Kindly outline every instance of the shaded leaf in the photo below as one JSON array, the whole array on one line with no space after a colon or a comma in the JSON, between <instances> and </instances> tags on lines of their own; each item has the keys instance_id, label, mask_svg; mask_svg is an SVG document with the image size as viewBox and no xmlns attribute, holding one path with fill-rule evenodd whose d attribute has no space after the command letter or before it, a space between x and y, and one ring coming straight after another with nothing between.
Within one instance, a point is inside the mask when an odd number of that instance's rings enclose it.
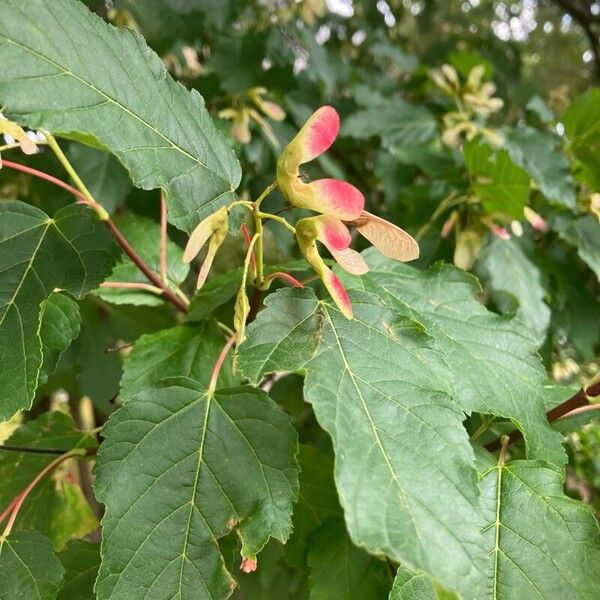
<instances>
[{"instance_id":1,"label":"shaded leaf","mask_svg":"<svg viewBox=\"0 0 600 600\"><path fill-rule=\"evenodd\" d=\"M123 216L115 218L115 222L125 237L152 271L160 277L160 226L153 220L133 214L127 214ZM106 301L115 304L128 304L154 306L160 305L165 301L162 297L149 292L132 289L100 288L93 293ZM167 238L167 269L170 287L182 285L189 272L189 265L182 262L183 250L176 244ZM124 253L121 259L115 267L107 281L113 282L148 283L148 279L130 259Z\"/></svg>"},{"instance_id":2,"label":"shaded leaf","mask_svg":"<svg viewBox=\"0 0 600 600\"><path fill-rule=\"evenodd\" d=\"M529 194L529 177L525 171L513 163L507 151L503 150L494 150L484 142L474 140L464 144L464 156L471 181L471 186L474 192L481 200L486 211L490 213L503 213L515 219L521 219L523 215L523 209L527 202Z\"/></svg>"},{"instance_id":3,"label":"shaded leaf","mask_svg":"<svg viewBox=\"0 0 600 600\"><path fill-rule=\"evenodd\" d=\"M147 48L142 37L130 30L113 28L76 0L55 0L50 7L44 0L5 0L0 6L0 98L8 116L33 128L44 128L58 135L62 134L84 143L110 149L129 171L135 185L144 189L163 188L167 194L170 222L189 233L201 219L232 200L241 175L239 164L227 142L214 126L201 97L194 89L190 92L170 78L160 58Z\"/></svg>"},{"instance_id":4,"label":"shaded leaf","mask_svg":"<svg viewBox=\"0 0 600 600\"><path fill-rule=\"evenodd\" d=\"M445 360L450 368L449 378L454 381L456 402L467 412L473 411L508 418L523 431L529 456L543 458L561 464L567 459L559 436L546 421L541 386L547 376L536 350L536 343L519 321L490 312L474 298L481 288L475 278L452 266L437 264L424 271L385 258L370 249L364 254L370 267L369 273L361 278L346 279L351 286L378 294L383 301L395 310L423 324L442 350Z\"/></svg>"},{"instance_id":5,"label":"shaded leaf","mask_svg":"<svg viewBox=\"0 0 600 600\"><path fill-rule=\"evenodd\" d=\"M131 353L126 359L121 384L121 397L125 403L141 390L165 378L179 376L189 377L207 387L209 383L215 363L226 341L224 334L220 331L214 322L204 322L200 324L181 325L143 336L136 342ZM232 369L232 359L228 357L220 372L219 387L230 387L239 384L239 376L234 376Z\"/></svg>"},{"instance_id":6,"label":"shaded leaf","mask_svg":"<svg viewBox=\"0 0 600 600\"><path fill-rule=\"evenodd\" d=\"M573 599L597 598L600 578L600 533L597 522L590 507L565 496L563 492L564 475L562 469L541 461L516 461L494 466L482 473L481 480L485 517L488 524L484 530L490 552L486 577L488 583L485 598L512 599L516 598Z\"/></svg>"},{"instance_id":7,"label":"shaded leaf","mask_svg":"<svg viewBox=\"0 0 600 600\"><path fill-rule=\"evenodd\" d=\"M0 600L13 600L17 598L41 600L54 600L58 591L64 574L64 570L54 552L50 541L38 532L32 531L13 532L8 538L0 537L0 571L2 575L2 584L0 588Z\"/></svg>"},{"instance_id":8,"label":"shaded leaf","mask_svg":"<svg viewBox=\"0 0 600 600\"><path fill-rule=\"evenodd\" d=\"M54 371L63 352L69 347L71 343L80 334L81 320L78 304L64 293L53 293L41 304L40 319L40 328L39 335L41 339L43 360L38 383L43 384Z\"/></svg>"},{"instance_id":9,"label":"shaded leaf","mask_svg":"<svg viewBox=\"0 0 600 600\"><path fill-rule=\"evenodd\" d=\"M600 223L594 215L586 215L574 219L560 234L562 238L576 246L580 258L589 266L600 280Z\"/></svg>"},{"instance_id":10,"label":"shaded leaf","mask_svg":"<svg viewBox=\"0 0 600 600\"><path fill-rule=\"evenodd\" d=\"M36 485L21 507L13 530L34 529L49 537L57 549L61 549L71 538L84 536L97 527L97 521L76 480L69 476L77 466L77 458L66 462ZM45 412L36 419L21 425L6 442L15 446L58 449L66 451L76 448L89 448L97 445L91 436L76 429L71 417L59 411ZM9 505L13 498L27 486L43 468L55 459L57 455L0 450L0 512Z\"/></svg>"},{"instance_id":11,"label":"shaded leaf","mask_svg":"<svg viewBox=\"0 0 600 600\"><path fill-rule=\"evenodd\" d=\"M107 505L103 525L103 560L97 584L98 599L124 597L133 600L151 595L163 597L176 595L182 599L226 598L231 594L233 582L225 568L216 541L235 527L243 540L242 555L253 560L271 536L285 542L291 530L291 505L297 491L296 437L289 419L263 392L249 388L224 389L210 397L204 387L188 378L176 378L142 390L109 418L96 466L96 494Z\"/></svg>"},{"instance_id":12,"label":"shaded leaf","mask_svg":"<svg viewBox=\"0 0 600 600\"><path fill-rule=\"evenodd\" d=\"M529 127L519 127L506 130L505 144L511 158L516 165L524 169L534 181L538 183L542 192L549 200L554 201L568 208L575 209L576 199L575 191L570 173L569 162L560 147L560 139L552 133Z\"/></svg>"},{"instance_id":13,"label":"shaded leaf","mask_svg":"<svg viewBox=\"0 0 600 600\"><path fill-rule=\"evenodd\" d=\"M379 600L386 597L392 583L392 579L386 562L370 555L364 550L355 546L348 537L343 520L337 519L328 521L320 527L311 538L311 545L308 555L310 600L329 600L333 598L337 600Z\"/></svg>"},{"instance_id":14,"label":"shaded leaf","mask_svg":"<svg viewBox=\"0 0 600 600\"><path fill-rule=\"evenodd\" d=\"M341 133L342 135L359 139L367 139L373 136L381 136L382 144L386 147L419 145L428 142L435 136L437 129L436 121L433 116L425 107L412 105L401 99L394 99L378 106L357 111L348 117L343 123Z\"/></svg>"},{"instance_id":15,"label":"shaded leaf","mask_svg":"<svg viewBox=\"0 0 600 600\"><path fill-rule=\"evenodd\" d=\"M83 206L75 205L60 209L52 219L39 209L21 202L9 201L0 203L0 353L3 365L0 375L0 419L8 418L18 410L29 408L37 385L42 363L42 345L38 330L41 303L57 288L62 288L79 298L98 285L109 273L114 263L116 247L109 234L91 211Z\"/></svg>"},{"instance_id":16,"label":"shaded leaf","mask_svg":"<svg viewBox=\"0 0 600 600\"><path fill-rule=\"evenodd\" d=\"M72 144L69 149L68 154L69 159L78 174L84 182L94 198L111 214L123 204L132 187L127 171L122 166L111 154L95 148L78 144Z\"/></svg>"},{"instance_id":17,"label":"shaded leaf","mask_svg":"<svg viewBox=\"0 0 600 600\"><path fill-rule=\"evenodd\" d=\"M266 299L266 308L248 328L248 340L239 348L238 365L242 372L256 382L265 373L280 370L302 370L306 372L305 397L313 406L319 423L332 437L336 459L336 483L351 540L374 553L384 553L397 560L407 561L424 569L469 597L475 597L479 579L478 566L482 556L477 492L473 475L471 449L462 425L463 414L451 399L450 375L439 353L419 326L408 320L398 318L369 294L356 294L352 297L355 319L349 320L329 304L317 300L312 289L281 290Z\"/></svg>"},{"instance_id":18,"label":"shaded leaf","mask_svg":"<svg viewBox=\"0 0 600 600\"><path fill-rule=\"evenodd\" d=\"M484 248L479 258L476 268L478 274L487 283L492 292L492 298L502 313L516 312L529 328L539 345L543 344L550 321L550 309L544 301L546 291L542 283L539 269L528 258L517 241L513 239L503 240L496 238Z\"/></svg>"},{"instance_id":19,"label":"shaded leaf","mask_svg":"<svg viewBox=\"0 0 600 600\"><path fill-rule=\"evenodd\" d=\"M95 600L95 595L93 590L95 581L100 564L100 544L84 541L72 541L58 557L65 571L63 586L57 595L57 600Z\"/></svg>"},{"instance_id":20,"label":"shaded leaf","mask_svg":"<svg viewBox=\"0 0 600 600\"><path fill-rule=\"evenodd\" d=\"M299 566L305 563L309 537L327 520L343 517L343 513L338 501L333 474L334 463L333 458L317 450L313 446L301 445L298 460L301 469L299 479L300 487L298 501L294 506L293 519L293 532L285 547L286 556L292 564Z\"/></svg>"},{"instance_id":21,"label":"shaded leaf","mask_svg":"<svg viewBox=\"0 0 600 600\"><path fill-rule=\"evenodd\" d=\"M398 569L394 582L392 590L389 596L389 600L458 600L456 594L445 590L428 575L422 572L415 572L401 565Z\"/></svg>"}]
</instances>

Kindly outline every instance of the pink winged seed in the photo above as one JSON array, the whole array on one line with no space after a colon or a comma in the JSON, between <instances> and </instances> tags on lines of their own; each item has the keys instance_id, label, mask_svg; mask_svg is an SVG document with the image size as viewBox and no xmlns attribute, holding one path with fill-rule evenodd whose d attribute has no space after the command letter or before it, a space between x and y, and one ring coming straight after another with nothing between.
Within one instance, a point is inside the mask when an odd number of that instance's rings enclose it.
<instances>
[{"instance_id":1,"label":"pink winged seed","mask_svg":"<svg viewBox=\"0 0 600 600\"><path fill-rule=\"evenodd\" d=\"M299 133L296 139L302 144L302 158L301 163L309 162L329 149L338 135L340 122L338 112L332 107L327 105L318 109L308 120Z\"/></svg>"},{"instance_id":2,"label":"pink winged seed","mask_svg":"<svg viewBox=\"0 0 600 600\"><path fill-rule=\"evenodd\" d=\"M361 214L364 208L365 199L363 195L356 187L349 183L341 180L331 179L321 179L312 182L306 185L311 189L313 195L318 198L321 212L331 214L343 220L352 220L358 218Z\"/></svg>"}]
</instances>

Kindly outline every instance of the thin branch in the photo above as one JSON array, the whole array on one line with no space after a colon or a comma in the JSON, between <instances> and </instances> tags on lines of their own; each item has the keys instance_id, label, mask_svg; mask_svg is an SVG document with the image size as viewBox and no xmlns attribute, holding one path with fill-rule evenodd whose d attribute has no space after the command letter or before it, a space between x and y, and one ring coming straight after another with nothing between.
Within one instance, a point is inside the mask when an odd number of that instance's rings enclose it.
<instances>
[{"instance_id":1,"label":"thin branch","mask_svg":"<svg viewBox=\"0 0 600 600\"><path fill-rule=\"evenodd\" d=\"M76 189L65 182L44 172L38 170L24 165L3 159L2 160L2 166L26 173L47 181L64 189L83 201L87 203L84 195Z\"/></svg>"},{"instance_id":2,"label":"thin branch","mask_svg":"<svg viewBox=\"0 0 600 600\"><path fill-rule=\"evenodd\" d=\"M165 195L161 190L160 201L160 270L162 282L166 287L168 284L167 257L167 205Z\"/></svg>"},{"instance_id":3,"label":"thin branch","mask_svg":"<svg viewBox=\"0 0 600 600\"><path fill-rule=\"evenodd\" d=\"M228 339L219 356L216 362L212 373L210 382L208 388L208 394L212 395L216 389L217 384L221 369L223 365L228 353L230 349L233 345L235 341L237 336L234 334Z\"/></svg>"},{"instance_id":4,"label":"thin branch","mask_svg":"<svg viewBox=\"0 0 600 600\"><path fill-rule=\"evenodd\" d=\"M162 295L163 291L162 289L149 284L144 283L130 282L118 282L106 281L101 284L100 287L111 289L134 289L148 292L159 295Z\"/></svg>"},{"instance_id":5,"label":"thin branch","mask_svg":"<svg viewBox=\"0 0 600 600\"><path fill-rule=\"evenodd\" d=\"M600 382L596 382L586 388L582 388L568 400L555 407L551 410L547 412L546 416L549 423L553 422L578 408L589 405L589 398L600 395ZM508 445L523 438L523 433L519 430L514 430L508 437ZM491 452L495 451L501 448L501 438L493 441L485 445L486 449Z\"/></svg>"},{"instance_id":6,"label":"thin branch","mask_svg":"<svg viewBox=\"0 0 600 600\"><path fill-rule=\"evenodd\" d=\"M10 514L7 524L1 537L4 538L9 535L22 505L31 491L45 476L57 467L64 461L70 458L78 457L81 458L96 452L96 449L75 449L60 456L44 467L35 477L17 496L0 516L0 523Z\"/></svg>"},{"instance_id":7,"label":"thin branch","mask_svg":"<svg viewBox=\"0 0 600 600\"><path fill-rule=\"evenodd\" d=\"M248 230L247 226L245 224L241 224L241 229L246 245L249 247L251 243L251 237ZM253 248L252 250L250 260L253 278L256 278L256 260Z\"/></svg>"},{"instance_id":8,"label":"thin branch","mask_svg":"<svg viewBox=\"0 0 600 600\"><path fill-rule=\"evenodd\" d=\"M187 313L187 305L186 301L164 285L159 276L157 276L136 252L110 218L107 218L102 221L110 231L118 244L129 257L132 261L157 288L161 289L161 294L183 313ZM48 181L70 192L82 202L86 204L90 204L89 200L83 192L79 191L68 184L44 172L16 163L9 161L3 160L3 165L29 174Z\"/></svg>"},{"instance_id":9,"label":"thin branch","mask_svg":"<svg viewBox=\"0 0 600 600\"><path fill-rule=\"evenodd\" d=\"M275 272L265 277L265 284L269 283L275 279L279 279L283 280L289 284L294 287L300 288L304 287L302 283L289 274L285 272Z\"/></svg>"},{"instance_id":10,"label":"thin branch","mask_svg":"<svg viewBox=\"0 0 600 600\"><path fill-rule=\"evenodd\" d=\"M159 276L150 269L150 268L136 252L110 218L104 222L119 245L139 269L149 280L153 285L162 290L162 295L167 299L179 310L184 313L187 313L187 305L185 301L176 294L169 288L164 285Z\"/></svg>"},{"instance_id":11,"label":"thin branch","mask_svg":"<svg viewBox=\"0 0 600 600\"><path fill-rule=\"evenodd\" d=\"M35 447L28 447L9 445L4 444L0 446L0 450L28 453L50 454L54 454L61 455L70 451L66 449L43 448Z\"/></svg>"}]
</instances>

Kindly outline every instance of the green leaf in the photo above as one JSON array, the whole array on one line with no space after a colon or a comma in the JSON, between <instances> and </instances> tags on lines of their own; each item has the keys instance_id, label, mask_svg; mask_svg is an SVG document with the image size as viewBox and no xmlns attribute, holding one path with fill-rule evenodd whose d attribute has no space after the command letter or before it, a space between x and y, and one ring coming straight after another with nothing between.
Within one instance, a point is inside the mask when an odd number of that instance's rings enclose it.
<instances>
[{"instance_id":1,"label":"green leaf","mask_svg":"<svg viewBox=\"0 0 600 600\"><path fill-rule=\"evenodd\" d=\"M401 565L398 569L390 595L388 600L458 600L456 594L445 590L427 574L422 572L415 572Z\"/></svg>"},{"instance_id":2,"label":"green leaf","mask_svg":"<svg viewBox=\"0 0 600 600\"><path fill-rule=\"evenodd\" d=\"M191 321L197 321L206 319L219 307L231 300L236 294L240 286L243 272L243 267L228 270L226 273L211 278L196 294L191 301L187 317Z\"/></svg>"},{"instance_id":3,"label":"green leaf","mask_svg":"<svg viewBox=\"0 0 600 600\"><path fill-rule=\"evenodd\" d=\"M433 139L437 130L436 122L433 116L425 107L412 105L401 99L394 99L378 106L357 111L348 117L343 123L341 133L342 135L359 139L367 139L373 136L380 136L384 147L406 146L423 144Z\"/></svg>"},{"instance_id":4,"label":"green leaf","mask_svg":"<svg viewBox=\"0 0 600 600\"><path fill-rule=\"evenodd\" d=\"M509 154L514 163L525 170L534 181L538 183L542 192L548 199L568 208L575 209L576 199L575 191L570 173L569 162L560 147L560 139L552 133L529 127L520 127L505 130L505 144Z\"/></svg>"},{"instance_id":5,"label":"green leaf","mask_svg":"<svg viewBox=\"0 0 600 600\"><path fill-rule=\"evenodd\" d=\"M472 190L481 200L487 212L505 214L515 219L522 219L524 207L528 201L530 181L526 172L514 164L506 150L494 150L487 144L478 140L474 140L464 144L464 156L471 181Z\"/></svg>"},{"instance_id":6,"label":"green leaf","mask_svg":"<svg viewBox=\"0 0 600 600\"><path fill-rule=\"evenodd\" d=\"M7 419L18 410L29 408L36 389L42 364L42 345L39 334L40 306L56 288L61 288L80 298L100 283L109 273L114 263L116 247L109 234L89 209L76 204L59 210L52 219L38 208L19 202L0 202L0 280L2 284L0 295L0 354L3 358L3 367L0 373L0 419Z\"/></svg>"},{"instance_id":7,"label":"green leaf","mask_svg":"<svg viewBox=\"0 0 600 600\"><path fill-rule=\"evenodd\" d=\"M141 335L172 327L176 322L175 314L169 306L165 305L154 307L124 305L110 306L91 297L80 303L82 318L81 334L73 344L63 363L67 362L68 357L71 361L70 365L77 384L76 393L89 396L98 410L103 414L112 413L113 406L112 402L119 392L124 355L128 353L130 347Z\"/></svg>"},{"instance_id":8,"label":"green leaf","mask_svg":"<svg viewBox=\"0 0 600 600\"><path fill-rule=\"evenodd\" d=\"M574 100L561 118L565 128L565 135L569 141L570 146L576 155L580 156L582 152L597 151L600 146L600 89L593 89Z\"/></svg>"},{"instance_id":9,"label":"green leaf","mask_svg":"<svg viewBox=\"0 0 600 600\"><path fill-rule=\"evenodd\" d=\"M600 533L592 508L563 495L564 478L562 469L541 461L519 461L492 466L481 475L483 504L487 525L484 531L490 553L486 577L488 593L486 597L502 599L527 598L541 598L551 600L558 598L597 599L600 576Z\"/></svg>"},{"instance_id":10,"label":"green leaf","mask_svg":"<svg viewBox=\"0 0 600 600\"><path fill-rule=\"evenodd\" d=\"M539 270L528 258L516 240L501 240L496 238L484 248L478 260L476 271L481 278L486 281L491 289L493 301L503 313L516 311L532 333L539 346L544 341L550 320L550 309L544 301L546 291L542 283Z\"/></svg>"},{"instance_id":11,"label":"green leaf","mask_svg":"<svg viewBox=\"0 0 600 600\"><path fill-rule=\"evenodd\" d=\"M214 365L226 341L224 334L220 331L214 322L204 322L200 324L181 325L143 336L136 342L131 353L125 361L123 377L121 381L121 398L125 403L141 390L165 378L179 376L190 377L204 386L208 387ZM239 384L239 376L234 376L232 368L233 361L228 356L220 372L219 387L230 387Z\"/></svg>"},{"instance_id":12,"label":"green leaf","mask_svg":"<svg viewBox=\"0 0 600 600\"><path fill-rule=\"evenodd\" d=\"M98 523L78 484L71 481L68 475L73 469L77 469L77 461L67 462L51 476L44 478L30 493L19 511L13 531L25 529L35 529L49 537L57 549L61 549L71 538L84 536L95 529ZM59 411L45 412L36 419L25 423L17 429L7 442L12 446L57 449L66 451L76 448L96 447L96 442L92 437L76 429L71 417ZM7 451L0 453L0 479L3 483L0 487L0 510L4 509L35 477L41 470L56 458L56 454L47 454Z\"/></svg>"},{"instance_id":13,"label":"green leaf","mask_svg":"<svg viewBox=\"0 0 600 600\"><path fill-rule=\"evenodd\" d=\"M238 365L243 374L256 381L267 372L301 370L306 372L305 399L313 405L318 422L331 435L335 450L337 490L345 513L348 530L353 542L374 553L385 553L394 559L416 565L470 597L475 597L479 576L477 566L482 556L478 499L473 473L471 448L462 425L463 413L452 400L451 376L441 356L419 325L398 317L369 294L356 294L352 297L355 319L348 320L329 304L317 300L312 289L281 290L267 297L266 308L248 328L248 339L239 348Z\"/></svg>"},{"instance_id":14,"label":"green leaf","mask_svg":"<svg viewBox=\"0 0 600 600\"><path fill-rule=\"evenodd\" d=\"M70 543L65 550L57 556L65 570L64 581L63 585L57 596L57 600L95 600L95 595L93 590L95 581L100 564L100 544L77 540Z\"/></svg>"},{"instance_id":15,"label":"green leaf","mask_svg":"<svg viewBox=\"0 0 600 600\"><path fill-rule=\"evenodd\" d=\"M132 187L128 173L111 154L95 148L78 144L72 144L68 151L68 157L73 166L93 196L108 212L112 213L123 204Z\"/></svg>"},{"instance_id":16,"label":"green leaf","mask_svg":"<svg viewBox=\"0 0 600 600\"><path fill-rule=\"evenodd\" d=\"M58 591L65 571L54 553L51 542L37 531L15 532L6 538L0 536L0 571L2 575L2 584L0 588L0 600L15 600L16 598L42 600L54 600Z\"/></svg>"},{"instance_id":17,"label":"green leaf","mask_svg":"<svg viewBox=\"0 0 600 600\"><path fill-rule=\"evenodd\" d=\"M385 598L391 586L391 577L386 563L370 555L362 549L355 546L348 537L343 520L336 519L325 522L311 538L311 547L308 554L310 600L379 600Z\"/></svg>"},{"instance_id":18,"label":"green leaf","mask_svg":"<svg viewBox=\"0 0 600 600\"><path fill-rule=\"evenodd\" d=\"M86 143L109 149L129 171L135 185L144 189L162 188L167 193L170 223L190 233L201 219L232 200L241 176L239 164L227 142L214 126L200 95L194 89L190 92L169 77L161 60L147 47L140 35L128 29L114 29L76 0L54 0L51 7L45 0L7 0L0 4L0 99L6 115L33 128L41 128Z\"/></svg>"},{"instance_id":19,"label":"green leaf","mask_svg":"<svg viewBox=\"0 0 600 600\"><path fill-rule=\"evenodd\" d=\"M589 266L600 280L600 223L594 215L581 216L572 221L560 234L563 239L576 246L580 258Z\"/></svg>"},{"instance_id":20,"label":"green leaf","mask_svg":"<svg viewBox=\"0 0 600 600\"><path fill-rule=\"evenodd\" d=\"M298 502L294 505L293 522L293 532L285 547L286 556L291 563L297 566L302 566L305 562L309 538L326 520L342 517L343 513L338 501L333 472L334 466L333 458L317 450L313 446L301 445L298 459L301 470L299 479L300 487Z\"/></svg>"},{"instance_id":21,"label":"green leaf","mask_svg":"<svg viewBox=\"0 0 600 600\"><path fill-rule=\"evenodd\" d=\"M71 343L80 334L81 320L78 304L64 293L53 293L41 304L40 319L40 328L39 335L41 339L43 361L40 372L39 383L43 384L54 371L63 352L69 347Z\"/></svg>"},{"instance_id":22,"label":"green leaf","mask_svg":"<svg viewBox=\"0 0 600 600\"><path fill-rule=\"evenodd\" d=\"M291 531L291 508L297 492L296 436L289 419L263 392L246 387L220 390L213 396L201 385L188 378L177 378L143 389L109 418L96 466L96 494L107 505L103 523L103 560L97 584L98 600L121 597L133 600L150 596L173 597L190 600L229 597L233 579L225 569L216 541L236 527L243 542L241 555L253 560L271 536L284 543Z\"/></svg>"},{"instance_id":23,"label":"green leaf","mask_svg":"<svg viewBox=\"0 0 600 600\"><path fill-rule=\"evenodd\" d=\"M243 267L231 269L224 273L211 278L196 294L190 304L187 319L191 321L199 321L207 319L216 309L234 298L240 286L243 272ZM300 259L276 265L270 265L265 268L265 274L268 275L275 272L282 271L290 273L294 272L303 273L311 268L304 260Z\"/></svg>"},{"instance_id":24,"label":"green leaf","mask_svg":"<svg viewBox=\"0 0 600 600\"><path fill-rule=\"evenodd\" d=\"M517 320L490 312L475 299L481 288L476 279L457 268L442 264L437 264L423 271L383 257L374 250L367 250L364 255L370 267L369 273L359 278L348 278L350 285L376 294L393 309L423 324L442 350L454 384L456 402L468 413L473 411L508 418L524 433L528 456L548 459L562 465L566 458L559 435L550 427L545 416L542 387L547 375L537 353L535 341Z\"/></svg>"},{"instance_id":25,"label":"green leaf","mask_svg":"<svg viewBox=\"0 0 600 600\"><path fill-rule=\"evenodd\" d=\"M115 218L115 222L125 237L153 272L160 276L160 226L153 220L129 213L123 216ZM156 306L165 302L162 297L149 292L131 289L100 288L93 293L108 302L115 304L126 304ZM170 285L180 286L189 273L189 265L182 262L183 250L176 244L167 238L167 269ZM111 282L148 283L148 279L127 256L123 255L120 262L116 265L107 281Z\"/></svg>"}]
</instances>

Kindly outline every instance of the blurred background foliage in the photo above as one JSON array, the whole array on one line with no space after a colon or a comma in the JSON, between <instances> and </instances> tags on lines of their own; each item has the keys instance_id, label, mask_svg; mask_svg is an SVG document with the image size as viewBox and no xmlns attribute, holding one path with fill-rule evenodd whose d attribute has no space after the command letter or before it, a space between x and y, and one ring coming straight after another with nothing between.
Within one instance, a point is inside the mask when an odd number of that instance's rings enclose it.
<instances>
[{"instance_id":1,"label":"blurred background foliage","mask_svg":"<svg viewBox=\"0 0 600 600\"><path fill-rule=\"evenodd\" d=\"M198 90L239 156L244 174L240 195L253 198L273 180L277 156L308 116L320 105L333 104L341 115L342 133L331 151L307 167L307 177L331 176L349 180L365 194L368 210L386 217L418 238L421 249L420 268L442 259L472 271L482 282L481 301L501 314L517 312L536 337L551 380L576 385L597 373L600 342L600 88L600 3L589 0L466 0L462 2L430 0L84 0L89 7L116 26L137 30L163 59L172 75L188 88ZM157 300L134 294L127 298L102 293L81 303L82 331L39 393L39 411L58 388L75 398L90 397L101 420L117 401L122 358L139 335L162 329L175 321L170 311ZM158 193L132 189L126 172L115 159L99 150L72 144L68 155L96 197L116 216L134 246L144 243L143 219L159 220ZM600 427L592 422L569 437L568 493L600 508ZM243 239L238 235L219 255L215 272L196 307L221 316L230 314L238 280L230 269L243 258ZM0 181L1 196L22 198L51 212L71 199L42 182L6 170ZM294 417L303 441L328 449L328 440L320 438L310 411L287 382L276 383L274 391ZM274 227L269 229L267 260L275 265L299 258L290 239ZM26 162L60 177L61 170L50 152L26 158ZM252 599L273 594L271 582L253 586ZM272 213L285 206L277 192L265 204ZM181 245L185 236L173 228L170 239ZM303 216L299 210L288 216L291 220ZM303 584L290 576L297 591ZM124 266L118 278L128 277Z\"/></svg>"}]
</instances>

